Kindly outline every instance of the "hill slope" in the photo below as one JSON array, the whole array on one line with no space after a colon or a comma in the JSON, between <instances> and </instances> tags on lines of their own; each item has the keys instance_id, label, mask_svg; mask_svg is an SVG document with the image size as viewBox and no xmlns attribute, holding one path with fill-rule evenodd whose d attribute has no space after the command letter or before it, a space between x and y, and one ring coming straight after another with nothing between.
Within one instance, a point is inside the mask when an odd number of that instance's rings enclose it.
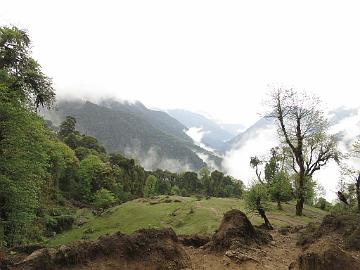
<instances>
[{"instance_id":1,"label":"hill slope","mask_svg":"<svg viewBox=\"0 0 360 270\"><path fill-rule=\"evenodd\" d=\"M128 202L110 209L100 217L96 217L91 214L89 210L78 210L78 219L87 220L87 223L82 226L58 235L49 241L48 245L53 246L68 243L82 238L87 239L95 239L101 235L118 231L125 233L131 233L142 228L157 228L172 227L177 234L191 234L195 233L212 234L217 228L225 212L231 209L238 209L245 211L244 201L239 199L212 198L207 200L203 199L198 201L195 197L160 196L152 200L143 198ZM319 220L327 213L316 208L305 206L304 213L302 217L295 216L294 203L283 204L283 211L277 210L275 204L271 205L268 214L269 219L275 227L287 225L304 225L310 222ZM249 215L251 220L255 224L261 224L262 220L257 215Z\"/></svg>"},{"instance_id":2,"label":"hill slope","mask_svg":"<svg viewBox=\"0 0 360 270\"><path fill-rule=\"evenodd\" d=\"M147 108L139 102L134 103L105 100L98 104L78 100L76 101L59 101L55 111L44 111L44 118L52 120L56 125L68 115L74 116L77 120L77 128L80 132L97 138L104 146L108 152L121 152L128 156L135 157L146 169L151 170L159 168L173 171L192 170L197 170L204 166L203 154L210 160L219 167L221 163L221 159L209 152L194 144L192 140L184 131L186 127L164 112L151 110Z\"/></svg>"}]
</instances>

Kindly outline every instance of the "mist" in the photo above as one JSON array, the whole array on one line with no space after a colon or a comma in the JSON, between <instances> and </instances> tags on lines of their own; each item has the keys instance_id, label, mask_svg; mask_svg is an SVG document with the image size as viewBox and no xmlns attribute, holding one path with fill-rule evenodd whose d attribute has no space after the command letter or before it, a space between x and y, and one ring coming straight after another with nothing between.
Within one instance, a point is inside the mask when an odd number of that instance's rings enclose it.
<instances>
[{"instance_id":1,"label":"mist","mask_svg":"<svg viewBox=\"0 0 360 270\"><path fill-rule=\"evenodd\" d=\"M262 119L252 127L245 131L238 142L228 151L224 154L223 168L230 174L242 180L247 185L257 178L255 172L250 166L250 159L252 156L267 157L271 148L275 146L279 145L279 141L276 126L276 122L270 120ZM339 139L338 144L339 150L344 154L349 154L353 143L360 134L360 108L349 108L345 106L332 110L327 113L330 123L329 134L336 134ZM328 200L332 201L338 198L336 194L341 176L340 168L336 162L331 161L312 176L320 185L324 187L326 192L325 196ZM353 157L347 160L343 160L344 163L360 169L359 164Z\"/></svg>"}]
</instances>

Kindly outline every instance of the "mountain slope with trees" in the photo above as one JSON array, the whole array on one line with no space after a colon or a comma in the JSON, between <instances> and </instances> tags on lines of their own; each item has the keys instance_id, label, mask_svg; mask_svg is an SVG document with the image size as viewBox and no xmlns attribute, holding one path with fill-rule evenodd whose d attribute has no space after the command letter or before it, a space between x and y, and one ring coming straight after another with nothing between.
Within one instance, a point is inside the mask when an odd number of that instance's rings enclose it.
<instances>
[{"instance_id":1,"label":"mountain slope with trees","mask_svg":"<svg viewBox=\"0 0 360 270\"><path fill-rule=\"evenodd\" d=\"M97 138L109 153L115 153L119 152L131 157L136 158L145 168L150 170L159 168L166 169L173 171L197 170L205 166L205 162L200 158L198 154L204 155L214 164L219 168L221 167L221 158L206 150L194 144L191 138L185 134L186 127L164 112L149 109L139 102L134 103L124 102L119 102L112 100L105 100L97 104L86 101L75 100L71 101L61 101L57 103L55 111L43 111L44 117L53 121L56 125L60 120L64 120L66 116L72 116L76 118L77 122L77 129L81 132Z\"/></svg>"}]
</instances>

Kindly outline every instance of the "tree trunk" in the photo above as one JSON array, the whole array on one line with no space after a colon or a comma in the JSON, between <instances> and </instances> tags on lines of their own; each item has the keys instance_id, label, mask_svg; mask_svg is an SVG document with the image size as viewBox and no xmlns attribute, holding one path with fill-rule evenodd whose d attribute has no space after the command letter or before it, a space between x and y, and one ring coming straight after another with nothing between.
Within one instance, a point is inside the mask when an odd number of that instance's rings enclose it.
<instances>
[{"instance_id":1,"label":"tree trunk","mask_svg":"<svg viewBox=\"0 0 360 270\"><path fill-rule=\"evenodd\" d=\"M277 204L278 209L281 210L282 210L282 206L280 201L278 201Z\"/></svg>"},{"instance_id":2,"label":"tree trunk","mask_svg":"<svg viewBox=\"0 0 360 270\"><path fill-rule=\"evenodd\" d=\"M358 211L360 214L360 172L356 181L356 191L357 201L358 207Z\"/></svg>"},{"instance_id":3,"label":"tree trunk","mask_svg":"<svg viewBox=\"0 0 360 270\"><path fill-rule=\"evenodd\" d=\"M264 223L267 229L272 230L273 230L273 228L265 213L265 210L264 209L260 207L261 208L256 209L258 210L258 212L263 219L264 221Z\"/></svg>"},{"instance_id":4,"label":"tree trunk","mask_svg":"<svg viewBox=\"0 0 360 270\"><path fill-rule=\"evenodd\" d=\"M303 207L304 203L304 197L302 196L303 197L299 197L296 204L296 215L298 216L302 216Z\"/></svg>"},{"instance_id":5,"label":"tree trunk","mask_svg":"<svg viewBox=\"0 0 360 270\"><path fill-rule=\"evenodd\" d=\"M299 167L300 167L299 178L298 196L297 200L296 209L296 215L298 216L302 216L303 207L305 199L304 200L304 195L305 177L305 169L303 165L301 165L302 164L304 164L301 162ZM302 162L302 157L300 157L300 159Z\"/></svg>"}]
</instances>

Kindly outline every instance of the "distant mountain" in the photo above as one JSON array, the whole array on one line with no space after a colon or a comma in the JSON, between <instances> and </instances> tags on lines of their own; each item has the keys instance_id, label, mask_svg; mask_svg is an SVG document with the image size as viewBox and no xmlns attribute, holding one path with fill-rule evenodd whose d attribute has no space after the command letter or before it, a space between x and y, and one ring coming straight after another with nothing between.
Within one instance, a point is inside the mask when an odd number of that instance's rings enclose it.
<instances>
[{"instance_id":1,"label":"distant mountain","mask_svg":"<svg viewBox=\"0 0 360 270\"><path fill-rule=\"evenodd\" d=\"M221 128L222 128L233 135L234 136L238 135L247 129L246 128L244 125L240 124L232 124L222 123L220 124Z\"/></svg>"},{"instance_id":2,"label":"distant mountain","mask_svg":"<svg viewBox=\"0 0 360 270\"><path fill-rule=\"evenodd\" d=\"M224 149L226 151L239 148L244 145L249 141L254 139L258 137L259 133L260 133L267 129L275 129L276 124L274 119L265 118L261 118L261 119L247 129L245 131L226 142Z\"/></svg>"},{"instance_id":3,"label":"distant mountain","mask_svg":"<svg viewBox=\"0 0 360 270\"><path fill-rule=\"evenodd\" d=\"M222 151L226 145L225 142L229 140L234 137L237 133L230 132L214 121L209 119L204 116L200 114L184 110L178 109L173 110L168 110L169 115L170 115L188 128L200 128L203 136L201 141L205 146L209 147L218 151Z\"/></svg>"},{"instance_id":4,"label":"distant mountain","mask_svg":"<svg viewBox=\"0 0 360 270\"><path fill-rule=\"evenodd\" d=\"M196 170L205 166L205 161L213 166L221 167L221 159L212 153L194 144L193 140L185 133L186 127L178 121L164 112L147 109L141 102L132 103L128 102L120 102L112 100L104 100L97 104L86 101L74 100L76 101L61 101L57 103L55 111L42 111L44 118L51 120L56 126L68 115L74 116L77 120L77 128L80 132L97 138L104 146L108 152L120 152L128 156L136 157L146 169L154 169L159 168L173 171Z\"/></svg>"},{"instance_id":5,"label":"distant mountain","mask_svg":"<svg viewBox=\"0 0 360 270\"><path fill-rule=\"evenodd\" d=\"M337 135L340 140L340 142L345 148L345 145L347 149L351 147L351 144L356 134L360 134L360 108L351 108L339 107L328 112L327 118L329 119L330 127L330 132ZM243 145L249 140L253 139L257 139L257 136L266 130L271 129L276 130L276 123L275 119L263 118L259 120L242 133L237 136L226 142L225 150L235 149Z\"/></svg>"},{"instance_id":6,"label":"distant mountain","mask_svg":"<svg viewBox=\"0 0 360 270\"><path fill-rule=\"evenodd\" d=\"M360 135L360 108L351 108L339 107L328 112L328 117L330 125L330 131L332 134L336 134L339 139L339 141L348 151L355 137ZM257 139L258 135L259 135L265 131L271 129L276 130L276 119L262 118L242 133L236 136L227 142L226 143L225 150L237 149L244 145L251 140Z\"/></svg>"}]
</instances>

